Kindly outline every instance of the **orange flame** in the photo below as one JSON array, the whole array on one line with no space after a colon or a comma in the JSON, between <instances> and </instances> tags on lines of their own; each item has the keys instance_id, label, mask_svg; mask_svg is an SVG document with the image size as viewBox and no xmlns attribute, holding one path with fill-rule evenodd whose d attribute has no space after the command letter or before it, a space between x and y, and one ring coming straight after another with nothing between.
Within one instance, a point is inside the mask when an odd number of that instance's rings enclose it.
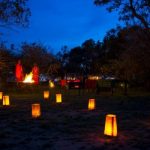
<instances>
[{"instance_id":1,"label":"orange flame","mask_svg":"<svg viewBox=\"0 0 150 150\"><path fill-rule=\"evenodd\" d=\"M34 80L32 79L33 77L33 73L31 72L28 74L26 74L25 79L24 78L23 83L34 83Z\"/></svg>"}]
</instances>

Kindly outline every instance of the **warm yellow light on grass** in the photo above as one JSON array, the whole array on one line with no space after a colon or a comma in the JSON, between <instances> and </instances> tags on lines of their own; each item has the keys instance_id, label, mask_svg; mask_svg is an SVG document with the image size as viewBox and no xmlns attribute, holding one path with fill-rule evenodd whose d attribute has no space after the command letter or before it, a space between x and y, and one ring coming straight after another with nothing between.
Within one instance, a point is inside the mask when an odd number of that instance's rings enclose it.
<instances>
[{"instance_id":1,"label":"warm yellow light on grass","mask_svg":"<svg viewBox=\"0 0 150 150\"><path fill-rule=\"evenodd\" d=\"M56 94L56 103L61 103L62 101L62 95L60 94Z\"/></svg>"},{"instance_id":2,"label":"warm yellow light on grass","mask_svg":"<svg viewBox=\"0 0 150 150\"><path fill-rule=\"evenodd\" d=\"M32 104L32 117L35 118L39 117L41 115L41 111L40 104Z\"/></svg>"},{"instance_id":3,"label":"warm yellow light on grass","mask_svg":"<svg viewBox=\"0 0 150 150\"><path fill-rule=\"evenodd\" d=\"M3 96L3 105L5 106L9 106L10 104L9 97L10 96L7 95Z\"/></svg>"},{"instance_id":4,"label":"warm yellow light on grass","mask_svg":"<svg viewBox=\"0 0 150 150\"><path fill-rule=\"evenodd\" d=\"M94 110L95 108L95 99L89 99L88 106L88 110Z\"/></svg>"},{"instance_id":5,"label":"warm yellow light on grass","mask_svg":"<svg viewBox=\"0 0 150 150\"><path fill-rule=\"evenodd\" d=\"M44 91L44 99L48 99L50 94L49 91Z\"/></svg>"},{"instance_id":6,"label":"warm yellow light on grass","mask_svg":"<svg viewBox=\"0 0 150 150\"><path fill-rule=\"evenodd\" d=\"M0 100L4 99L3 98L3 92L0 92Z\"/></svg>"},{"instance_id":7,"label":"warm yellow light on grass","mask_svg":"<svg viewBox=\"0 0 150 150\"><path fill-rule=\"evenodd\" d=\"M110 136L117 136L117 124L116 115L111 114L107 114L109 115L106 115L105 125L104 134Z\"/></svg>"}]
</instances>

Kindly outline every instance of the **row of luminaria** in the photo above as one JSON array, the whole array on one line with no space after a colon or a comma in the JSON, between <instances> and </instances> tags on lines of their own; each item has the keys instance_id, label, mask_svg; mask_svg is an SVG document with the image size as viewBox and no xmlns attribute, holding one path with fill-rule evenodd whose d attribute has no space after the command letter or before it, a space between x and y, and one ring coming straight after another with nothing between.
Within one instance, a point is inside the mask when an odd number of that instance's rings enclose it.
<instances>
[{"instance_id":1,"label":"row of luminaria","mask_svg":"<svg viewBox=\"0 0 150 150\"><path fill-rule=\"evenodd\" d=\"M105 125L104 134L110 136L117 136L117 124L116 115L111 114L107 114L109 115L106 115ZM32 116L33 118L37 118L41 116L41 109L40 104L32 104ZM3 92L0 92L0 99L3 99L3 105L5 106L9 106L10 104L9 100L9 96L7 95L3 95ZM95 99L89 99L88 106L88 110L94 110L96 105L94 104L96 104ZM62 95L60 94L56 94L56 103L61 103L62 101ZM48 99L49 97L49 91L44 91L44 99Z\"/></svg>"}]
</instances>

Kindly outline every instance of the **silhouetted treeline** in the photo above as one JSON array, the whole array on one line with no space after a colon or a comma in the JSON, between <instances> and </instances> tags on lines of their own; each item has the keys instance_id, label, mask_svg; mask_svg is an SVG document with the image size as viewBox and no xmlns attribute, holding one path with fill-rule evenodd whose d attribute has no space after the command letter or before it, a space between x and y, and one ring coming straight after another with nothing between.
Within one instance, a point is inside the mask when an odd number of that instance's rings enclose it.
<instances>
[{"instance_id":1,"label":"silhouetted treeline","mask_svg":"<svg viewBox=\"0 0 150 150\"><path fill-rule=\"evenodd\" d=\"M39 43L32 43L30 44L26 43L22 43L19 53L15 53L15 46L12 46L8 49L5 44L1 42L0 49L0 76L4 81L8 77L10 73L14 74L15 65L18 59L21 59L24 69L27 74L31 69L34 63L37 63L40 68L40 73L42 73L51 76L62 76L66 74L72 73L80 75L90 75L88 74L114 76L119 79L128 80L131 84L135 85L139 85L145 87L150 87L150 51L150 33L149 29L145 29L137 26L135 26L128 28L124 28L118 27L109 31L105 36L103 41L95 41L92 39L87 40L80 46L75 47L69 50L65 45L62 50L55 55L51 54L48 48Z\"/></svg>"},{"instance_id":2,"label":"silhouetted treeline","mask_svg":"<svg viewBox=\"0 0 150 150\"><path fill-rule=\"evenodd\" d=\"M113 75L120 79L127 80L134 85L138 85L148 87L150 86L150 78L149 80L150 72L150 34L150 30L136 26L126 28L122 28L118 27L109 31L104 38L102 42L97 41L97 42L91 39L87 40L80 46L74 48L69 51L63 50L57 54L57 58L60 62L63 69L63 73L75 73L83 75L91 74L104 75Z\"/></svg>"}]
</instances>

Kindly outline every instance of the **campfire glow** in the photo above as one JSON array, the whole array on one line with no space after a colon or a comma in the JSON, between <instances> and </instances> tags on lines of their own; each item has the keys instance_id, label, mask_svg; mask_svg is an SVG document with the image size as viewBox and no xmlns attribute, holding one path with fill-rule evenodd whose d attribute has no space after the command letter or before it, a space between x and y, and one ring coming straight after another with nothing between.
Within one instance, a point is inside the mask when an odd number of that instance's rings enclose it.
<instances>
[{"instance_id":1,"label":"campfire glow","mask_svg":"<svg viewBox=\"0 0 150 150\"><path fill-rule=\"evenodd\" d=\"M33 73L31 72L28 74L26 74L25 79L24 78L23 83L34 83L34 80L32 79L33 77Z\"/></svg>"}]
</instances>

